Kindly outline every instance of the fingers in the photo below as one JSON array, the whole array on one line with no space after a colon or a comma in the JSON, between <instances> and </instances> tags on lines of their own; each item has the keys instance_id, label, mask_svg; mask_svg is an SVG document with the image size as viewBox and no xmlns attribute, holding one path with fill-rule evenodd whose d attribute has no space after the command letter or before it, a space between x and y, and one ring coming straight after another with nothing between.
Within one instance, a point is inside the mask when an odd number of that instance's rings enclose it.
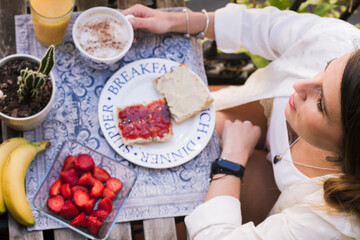
<instances>
[{"instance_id":1,"label":"fingers","mask_svg":"<svg viewBox=\"0 0 360 240\"><path fill-rule=\"evenodd\" d=\"M152 30L150 29L151 25L152 27L151 20L147 18L143 18L133 17L135 18L130 18L129 21L133 27L135 31L137 29L148 31Z\"/></svg>"},{"instance_id":2,"label":"fingers","mask_svg":"<svg viewBox=\"0 0 360 240\"><path fill-rule=\"evenodd\" d=\"M120 12L123 13L121 14L127 15L131 14L135 16L136 17L147 17L152 10L152 9L147 7L140 4L136 4Z\"/></svg>"},{"instance_id":3,"label":"fingers","mask_svg":"<svg viewBox=\"0 0 360 240\"><path fill-rule=\"evenodd\" d=\"M129 15L130 14L134 16L133 18L129 18L129 21L135 31L137 29L141 30L154 33L165 33L168 29L169 25L168 16L166 12L153 9L144 6L139 4L137 4L121 12L125 15Z\"/></svg>"},{"instance_id":4,"label":"fingers","mask_svg":"<svg viewBox=\"0 0 360 240\"><path fill-rule=\"evenodd\" d=\"M243 122L239 120L231 121L227 119L224 123L224 127L222 135L222 151L221 156L230 160L241 164L245 166L248 160L248 158L252 153L260 137L261 133L260 127L254 125L249 121L245 121Z\"/></svg>"},{"instance_id":5,"label":"fingers","mask_svg":"<svg viewBox=\"0 0 360 240\"><path fill-rule=\"evenodd\" d=\"M257 126L252 124L250 121L246 121L242 122L240 120L236 120L233 122L229 120L224 121L224 126L222 140L225 141L231 138L233 142L236 138L236 142L240 142L250 144L248 145L256 147L255 146L260 137L261 133L261 129Z\"/></svg>"},{"instance_id":6,"label":"fingers","mask_svg":"<svg viewBox=\"0 0 360 240\"><path fill-rule=\"evenodd\" d=\"M247 120L243 121L243 122L239 120L234 120L233 122L230 120L225 120L224 125L227 124L225 125L230 125L237 124L251 126L255 126L257 125L253 125L251 121Z\"/></svg>"}]
</instances>

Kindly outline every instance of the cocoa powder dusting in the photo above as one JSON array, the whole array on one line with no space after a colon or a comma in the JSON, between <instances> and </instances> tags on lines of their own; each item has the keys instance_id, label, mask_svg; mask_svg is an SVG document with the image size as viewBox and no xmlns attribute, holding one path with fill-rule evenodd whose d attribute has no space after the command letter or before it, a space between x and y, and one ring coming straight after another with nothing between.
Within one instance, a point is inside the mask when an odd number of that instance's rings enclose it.
<instances>
[{"instance_id":1,"label":"cocoa powder dusting","mask_svg":"<svg viewBox=\"0 0 360 240\"><path fill-rule=\"evenodd\" d=\"M90 54L99 57L105 58L110 56L97 56L96 52L107 49L111 49L117 52L121 52L125 45L119 38L114 36L114 27L118 26L123 27L123 23L122 23L111 18L102 18L100 22L87 23L83 25L84 32L91 32L93 39L87 39L86 44L80 44L83 49Z\"/></svg>"}]
</instances>

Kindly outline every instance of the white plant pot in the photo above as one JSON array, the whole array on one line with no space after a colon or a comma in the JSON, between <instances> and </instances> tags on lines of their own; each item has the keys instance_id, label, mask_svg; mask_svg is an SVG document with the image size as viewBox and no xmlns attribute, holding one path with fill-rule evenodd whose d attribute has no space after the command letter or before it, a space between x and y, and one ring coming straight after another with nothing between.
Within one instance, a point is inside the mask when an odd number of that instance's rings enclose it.
<instances>
[{"instance_id":1,"label":"white plant pot","mask_svg":"<svg viewBox=\"0 0 360 240\"><path fill-rule=\"evenodd\" d=\"M0 117L2 121L4 121L7 126L15 130L22 131L30 130L36 127L42 123L51 109L54 101L56 87L55 80L54 76L52 72L50 72L50 78L52 85L52 92L51 97L48 103L41 111L34 115L27 117L12 117L7 115L0 112ZM36 57L26 54L13 54L1 59L0 62L0 67L6 63L6 62L18 59L23 59L38 62L40 65L40 59Z\"/></svg>"}]
</instances>

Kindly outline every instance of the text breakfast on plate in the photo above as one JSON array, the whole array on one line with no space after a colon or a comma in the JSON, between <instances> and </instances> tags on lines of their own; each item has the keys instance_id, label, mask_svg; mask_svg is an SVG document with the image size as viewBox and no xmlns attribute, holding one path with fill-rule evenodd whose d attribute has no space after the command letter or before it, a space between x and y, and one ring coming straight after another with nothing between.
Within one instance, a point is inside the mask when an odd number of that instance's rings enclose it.
<instances>
[{"instance_id":1,"label":"text breakfast on plate","mask_svg":"<svg viewBox=\"0 0 360 240\"><path fill-rule=\"evenodd\" d=\"M210 104L209 97L210 93L201 91L204 87L207 90L201 78L194 73L185 65L174 62L169 60L157 58L150 58L133 62L128 64L116 72L108 81L102 91L99 101L99 118L101 129L106 139L113 149L123 157L134 163L145 167L156 168L165 168L178 166L192 159L204 148L211 137L215 126L215 113L213 105L205 105ZM145 106L154 101L165 98L170 112L172 129L173 135L169 134L158 141L145 137L141 139L137 137L141 142L136 143L132 140L129 142L123 137L119 128L119 124L121 120L118 115L119 109L134 106L141 104ZM179 101L189 107L185 112L182 108L178 110L178 105L172 105L167 102L170 99L173 103ZM169 93L168 89L174 89L172 88L180 89L175 95L171 94L167 97L164 93ZM179 122L172 118L175 116L171 113L170 106L174 109L177 114ZM165 78L172 82L171 86L162 84ZM201 97L193 100L193 95ZM197 113L200 107L206 107ZM200 82L200 84L193 83L194 87L190 82ZM175 83L175 79L179 79L179 83Z\"/></svg>"}]
</instances>

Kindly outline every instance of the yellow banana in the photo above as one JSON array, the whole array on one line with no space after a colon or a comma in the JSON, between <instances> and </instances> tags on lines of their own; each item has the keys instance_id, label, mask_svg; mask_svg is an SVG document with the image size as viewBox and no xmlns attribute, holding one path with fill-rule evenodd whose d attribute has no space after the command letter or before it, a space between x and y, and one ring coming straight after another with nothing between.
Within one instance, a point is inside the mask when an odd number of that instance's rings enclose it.
<instances>
[{"instance_id":1,"label":"yellow banana","mask_svg":"<svg viewBox=\"0 0 360 240\"><path fill-rule=\"evenodd\" d=\"M14 149L10 154L4 166L2 174L2 180L1 184L5 203L6 207L15 220L22 224L26 226L31 226L35 223L30 206L27 200L25 190L25 177L27 169L29 165L35 157L37 153L44 150L50 146L50 143L47 141L42 141L40 142L23 144Z\"/></svg>"},{"instance_id":2,"label":"yellow banana","mask_svg":"<svg viewBox=\"0 0 360 240\"><path fill-rule=\"evenodd\" d=\"M0 144L0 181L1 179L1 173L4 165L11 151L15 149L17 147L23 144L29 143L29 141L24 138L16 137L18 138L11 138L7 140ZM1 189L1 184L0 187L0 214L4 213L6 210L3 195Z\"/></svg>"}]
</instances>

